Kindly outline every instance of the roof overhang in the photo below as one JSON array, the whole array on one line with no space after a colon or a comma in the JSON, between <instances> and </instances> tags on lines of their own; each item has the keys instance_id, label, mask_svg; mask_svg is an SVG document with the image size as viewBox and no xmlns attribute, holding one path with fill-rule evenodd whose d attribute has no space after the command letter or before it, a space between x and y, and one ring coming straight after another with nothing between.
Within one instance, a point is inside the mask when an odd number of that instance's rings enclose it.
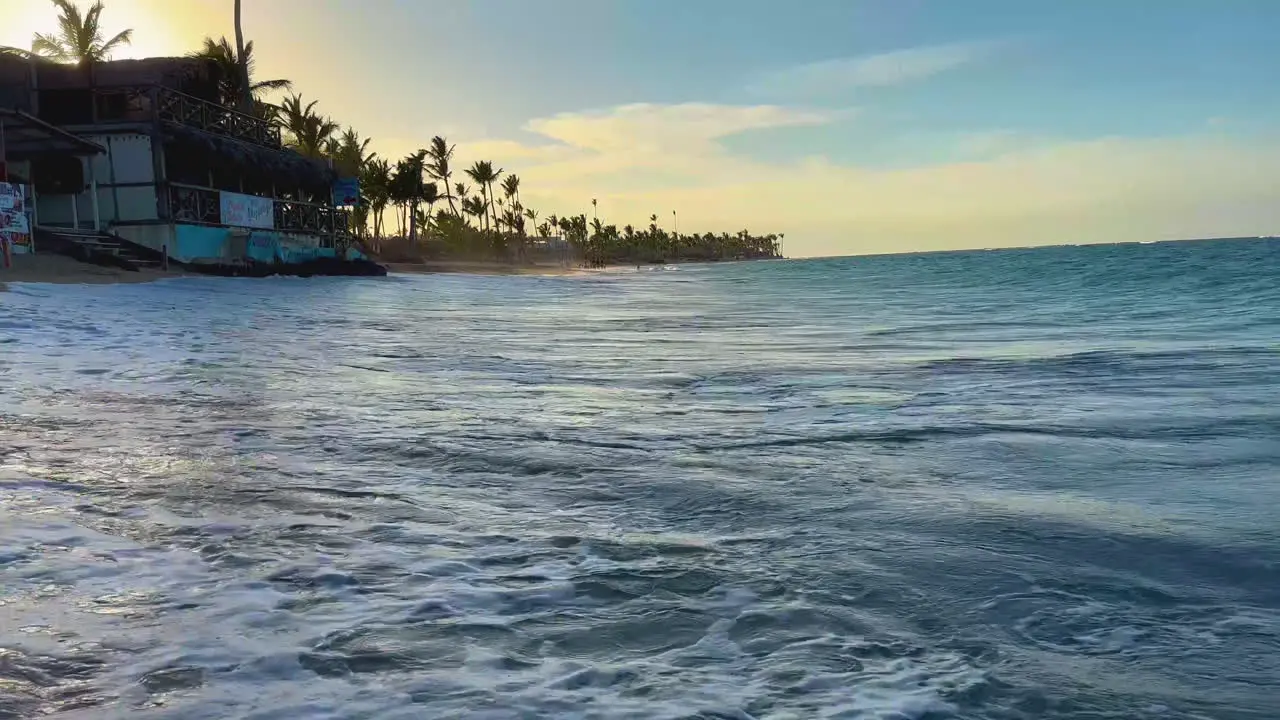
<instances>
[{"instance_id":1,"label":"roof overhang","mask_svg":"<svg viewBox=\"0 0 1280 720\"><path fill-rule=\"evenodd\" d=\"M100 145L68 132L19 110L0 108L0 143L4 156L0 160L23 160L46 155L69 155L82 157L107 153L106 149Z\"/></svg>"}]
</instances>

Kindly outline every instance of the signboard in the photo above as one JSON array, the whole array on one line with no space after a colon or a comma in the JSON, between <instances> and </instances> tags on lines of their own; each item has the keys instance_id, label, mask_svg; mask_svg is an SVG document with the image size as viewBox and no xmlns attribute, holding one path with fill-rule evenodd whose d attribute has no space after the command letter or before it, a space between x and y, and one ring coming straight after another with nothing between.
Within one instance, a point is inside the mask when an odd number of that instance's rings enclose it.
<instances>
[{"instance_id":1,"label":"signboard","mask_svg":"<svg viewBox=\"0 0 1280 720\"><path fill-rule=\"evenodd\" d=\"M338 207L347 206L355 206L359 204L360 193L359 192L359 182L358 178L339 178L334 182L333 191L333 204Z\"/></svg>"},{"instance_id":2,"label":"signboard","mask_svg":"<svg viewBox=\"0 0 1280 720\"><path fill-rule=\"evenodd\" d=\"M219 195L220 201L220 215L222 224L230 226L266 229L274 229L274 203L272 199L249 195L245 195L221 191Z\"/></svg>"},{"instance_id":3,"label":"signboard","mask_svg":"<svg viewBox=\"0 0 1280 720\"><path fill-rule=\"evenodd\" d=\"M6 211L24 207L24 194L22 186L12 183L4 182L0 182L0 211Z\"/></svg>"},{"instance_id":4,"label":"signboard","mask_svg":"<svg viewBox=\"0 0 1280 720\"><path fill-rule=\"evenodd\" d=\"M29 252L32 244L31 223L27 211L25 199L25 187L17 184L0 182L0 243L6 244L6 249L18 254Z\"/></svg>"}]
</instances>

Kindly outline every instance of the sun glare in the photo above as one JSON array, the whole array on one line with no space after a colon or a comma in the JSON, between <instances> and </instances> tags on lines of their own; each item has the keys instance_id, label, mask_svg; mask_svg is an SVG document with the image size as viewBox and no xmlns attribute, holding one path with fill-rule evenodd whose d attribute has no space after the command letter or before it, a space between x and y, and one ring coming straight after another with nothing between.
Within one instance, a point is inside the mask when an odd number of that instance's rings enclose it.
<instances>
[{"instance_id":1,"label":"sun glare","mask_svg":"<svg viewBox=\"0 0 1280 720\"><path fill-rule=\"evenodd\" d=\"M105 40L125 29L133 28L132 44L121 47L111 55L112 59L128 59L157 56L182 55L192 51L196 46L187 33L177 32L170 19L152 10L148 12L138 1L117 0L107 4L102 17L102 33ZM57 30L56 11L52 4L31 0L15 11L6 8L5 22L0 24L0 46L10 46L25 50L30 48L33 36L36 32L53 33ZM178 20L190 13L178 12ZM82 9L88 4L81 2Z\"/></svg>"}]
</instances>

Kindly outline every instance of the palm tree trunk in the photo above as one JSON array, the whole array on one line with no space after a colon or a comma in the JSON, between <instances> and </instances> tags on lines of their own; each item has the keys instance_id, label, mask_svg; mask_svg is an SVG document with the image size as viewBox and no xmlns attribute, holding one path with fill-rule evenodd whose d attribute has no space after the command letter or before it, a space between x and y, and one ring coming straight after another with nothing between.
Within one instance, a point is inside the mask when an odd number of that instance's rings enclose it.
<instances>
[{"instance_id":1,"label":"palm tree trunk","mask_svg":"<svg viewBox=\"0 0 1280 720\"><path fill-rule=\"evenodd\" d=\"M454 199L453 192L450 185L451 179L451 174L443 176L442 181L444 185L445 195L453 215L458 216L459 214Z\"/></svg>"},{"instance_id":2,"label":"palm tree trunk","mask_svg":"<svg viewBox=\"0 0 1280 720\"><path fill-rule=\"evenodd\" d=\"M490 212L493 218L493 224L495 229L499 232L501 232L501 227L496 212L496 202L490 201ZM490 198L494 198L492 183L487 183L488 187L488 193Z\"/></svg>"},{"instance_id":3,"label":"palm tree trunk","mask_svg":"<svg viewBox=\"0 0 1280 720\"><path fill-rule=\"evenodd\" d=\"M252 112L252 93L249 83L248 70L246 61L244 40L241 17L241 0L234 0L234 26L237 49L237 62L242 92L241 103L242 112L248 114Z\"/></svg>"}]
</instances>

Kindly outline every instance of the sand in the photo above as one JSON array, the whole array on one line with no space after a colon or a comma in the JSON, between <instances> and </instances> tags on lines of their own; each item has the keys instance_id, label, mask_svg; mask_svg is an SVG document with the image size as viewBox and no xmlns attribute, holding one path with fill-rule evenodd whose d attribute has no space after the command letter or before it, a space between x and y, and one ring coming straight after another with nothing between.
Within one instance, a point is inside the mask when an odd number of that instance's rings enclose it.
<instances>
[{"instance_id":1,"label":"sand","mask_svg":"<svg viewBox=\"0 0 1280 720\"><path fill-rule=\"evenodd\" d=\"M68 257L50 254L14 255L12 268L0 268L0 290L4 289L5 283L18 282L68 284L103 284L148 282L163 278L182 277L182 273L178 272L144 269L134 272L80 262Z\"/></svg>"},{"instance_id":2,"label":"sand","mask_svg":"<svg viewBox=\"0 0 1280 720\"><path fill-rule=\"evenodd\" d=\"M14 255L12 268L0 268L0 291L4 291L5 283L20 282L66 284L102 284L146 282L167 278L184 276L182 272L145 269L134 272L80 262L64 256L48 254L33 255ZM565 267L553 264L521 266L492 262L454 261L431 261L416 263L384 263L389 272L410 274L445 273L488 275L532 275L555 276L573 275L590 272L577 267Z\"/></svg>"}]
</instances>

